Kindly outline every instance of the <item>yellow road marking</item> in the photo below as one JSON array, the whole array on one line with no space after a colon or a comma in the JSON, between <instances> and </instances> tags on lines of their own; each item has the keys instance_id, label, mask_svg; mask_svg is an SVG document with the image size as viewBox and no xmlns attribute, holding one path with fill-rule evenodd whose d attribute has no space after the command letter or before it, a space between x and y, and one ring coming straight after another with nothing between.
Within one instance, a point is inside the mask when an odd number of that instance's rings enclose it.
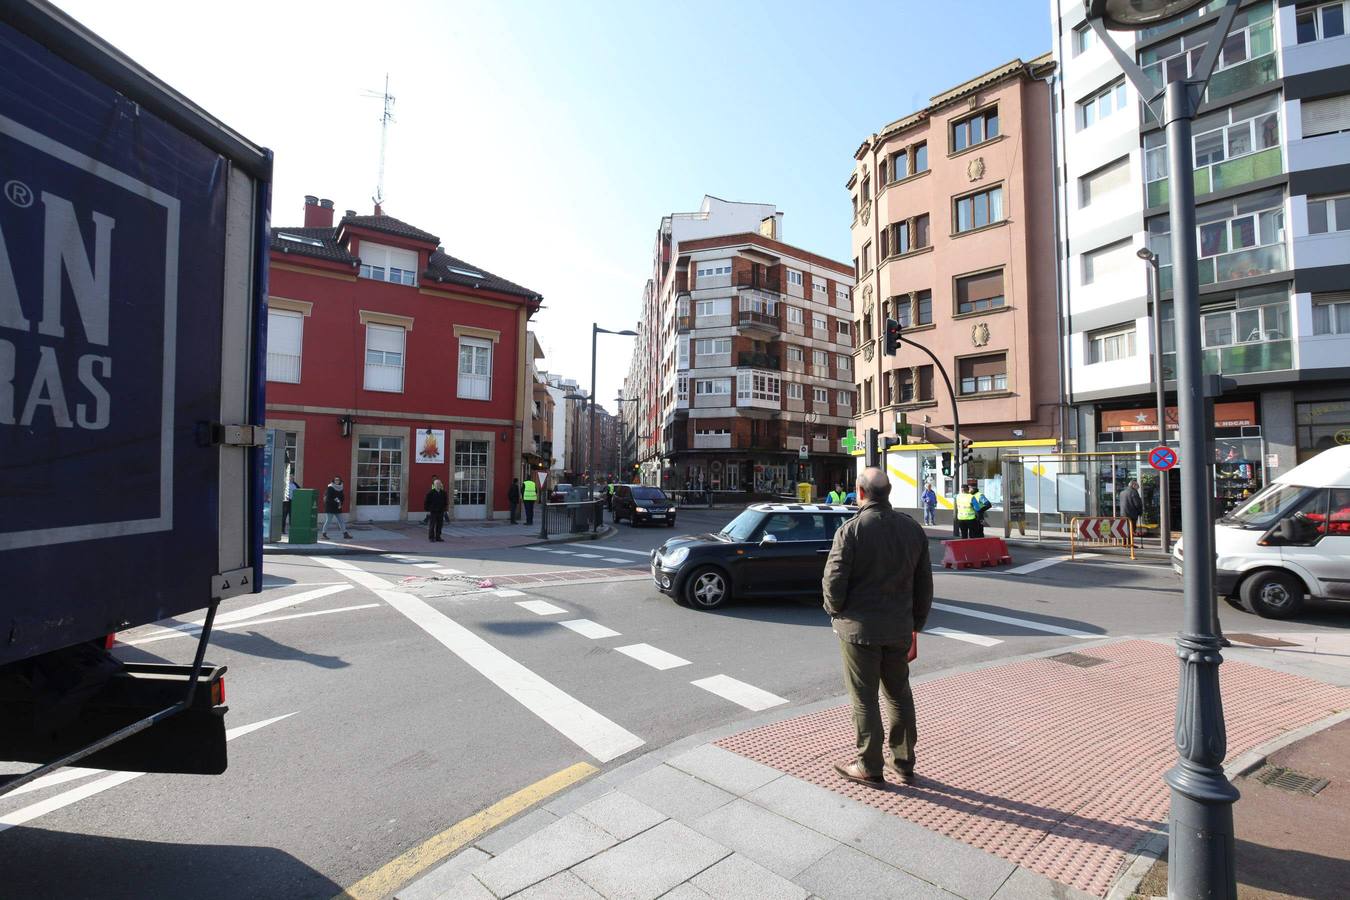
<instances>
[{"instance_id":1,"label":"yellow road marking","mask_svg":"<svg viewBox=\"0 0 1350 900\"><path fill-rule=\"evenodd\" d=\"M589 763L581 762L548 776L480 811L407 851L339 894L334 900L376 900L390 896L420 873L476 839L484 833L544 799L600 771Z\"/></svg>"}]
</instances>

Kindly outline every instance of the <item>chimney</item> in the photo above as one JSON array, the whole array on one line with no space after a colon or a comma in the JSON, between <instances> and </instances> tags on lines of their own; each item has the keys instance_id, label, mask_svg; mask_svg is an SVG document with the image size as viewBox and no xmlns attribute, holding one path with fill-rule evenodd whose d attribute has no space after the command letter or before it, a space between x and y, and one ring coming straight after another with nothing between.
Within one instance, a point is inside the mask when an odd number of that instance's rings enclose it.
<instances>
[{"instance_id":1,"label":"chimney","mask_svg":"<svg viewBox=\"0 0 1350 900\"><path fill-rule=\"evenodd\" d=\"M383 215L381 203L375 202L373 214L376 216L380 216Z\"/></svg>"},{"instance_id":2,"label":"chimney","mask_svg":"<svg viewBox=\"0 0 1350 900\"><path fill-rule=\"evenodd\" d=\"M333 224L333 202L329 200L322 200L312 195L305 195L305 210L304 227L316 227L331 228Z\"/></svg>"}]
</instances>

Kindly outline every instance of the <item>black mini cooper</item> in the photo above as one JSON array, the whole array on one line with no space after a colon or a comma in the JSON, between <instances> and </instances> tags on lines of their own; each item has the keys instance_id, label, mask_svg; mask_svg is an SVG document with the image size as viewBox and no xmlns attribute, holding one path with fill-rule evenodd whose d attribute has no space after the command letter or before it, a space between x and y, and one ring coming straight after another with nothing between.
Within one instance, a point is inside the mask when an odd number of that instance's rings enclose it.
<instances>
[{"instance_id":1,"label":"black mini cooper","mask_svg":"<svg viewBox=\"0 0 1350 900\"><path fill-rule=\"evenodd\" d=\"M719 532L671 538L651 553L652 574L658 589L679 601L700 610L714 610L734 598L785 597L820 595L825 562L838 526L859 511L852 505L761 503L749 506Z\"/></svg>"}]
</instances>

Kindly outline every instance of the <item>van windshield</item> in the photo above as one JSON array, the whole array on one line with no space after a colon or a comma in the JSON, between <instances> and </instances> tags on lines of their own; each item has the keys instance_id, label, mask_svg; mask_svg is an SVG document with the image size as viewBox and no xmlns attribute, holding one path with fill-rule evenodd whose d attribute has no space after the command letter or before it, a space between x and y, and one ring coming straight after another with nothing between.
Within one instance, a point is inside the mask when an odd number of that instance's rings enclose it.
<instances>
[{"instance_id":1,"label":"van windshield","mask_svg":"<svg viewBox=\"0 0 1350 900\"><path fill-rule=\"evenodd\" d=\"M632 496L635 501L645 501L652 502L665 500L666 496L660 489L649 487L634 487L632 490Z\"/></svg>"},{"instance_id":2,"label":"van windshield","mask_svg":"<svg viewBox=\"0 0 1350 900\"><path fill-rule=\"evenodd\" d=\"M1271 484L1219 521L1228 526L1252 529L1268 529L1294 509L1308 492L1315 489L1302 486L1286 484Z\"/></svg>"}]
</instances>

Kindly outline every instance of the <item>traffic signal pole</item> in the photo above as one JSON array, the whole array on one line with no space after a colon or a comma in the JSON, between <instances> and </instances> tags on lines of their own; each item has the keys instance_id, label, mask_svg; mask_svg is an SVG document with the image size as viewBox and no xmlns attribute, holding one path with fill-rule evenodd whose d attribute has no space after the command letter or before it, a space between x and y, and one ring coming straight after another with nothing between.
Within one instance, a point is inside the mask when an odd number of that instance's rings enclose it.
<instances>
[{"instance_id":1,"label":"traffic signal pole","mask_svg":"<svg viewBox=\"0 0 1350 900\"><path fill-rule=\"evenodd\" d=\"M886 340L883 348L885 353L893 356L901 343L914 347L928 356L942 376L950 398L953 421L953 436L952 465L954 490L953 496L960 491L962 482L961 475L962 470L960 424L957 397L945 366L929 349L911 339L904 339L901 334L901 328L898 322L889 318L886 322ZM954 536L959 534L954 511L953 513L952 532Z\"/></svg>"}]
</instances>

